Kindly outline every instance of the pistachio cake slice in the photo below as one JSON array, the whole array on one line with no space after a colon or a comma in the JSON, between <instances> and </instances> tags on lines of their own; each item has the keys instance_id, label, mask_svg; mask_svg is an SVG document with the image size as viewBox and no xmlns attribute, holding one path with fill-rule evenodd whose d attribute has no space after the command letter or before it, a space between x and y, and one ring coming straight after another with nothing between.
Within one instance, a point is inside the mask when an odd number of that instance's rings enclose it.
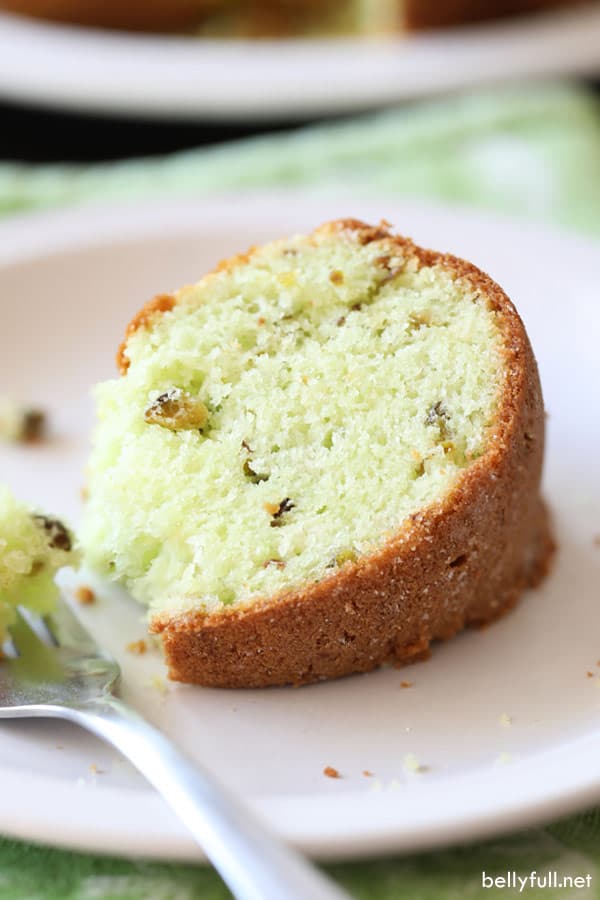
<instances>
[{"instance_id":1,"label":"pistachio cake slice","mask_svg":"<svg viewBox=\"0 0 600 900\"><path fill-rule=\"evenodd\" d=\"M386 661L402 663L424 655L433 639L449 637L469 623L489 621L514 604L523 589L540 579L552 549L539 489L544 439L543 405L536 364L521 320L501 288L470 263L420 248L380 226L347 219L328 223L307 236L280 240L226 261L195 285L154 299L133 319L117 358L122 376L97 387L98 423L90 466L89 495L82 537L89 560L149 607L150 628L162 635L171 678L208 685L249 686L307 682L375 668Z\"/></svg>"},{"instance_id":2,"label":"pistachio cake slice","mask_svg":"<svg viewBox=\"0 0 600 900\"><path fill-rule=\"evenodd\" d=\"M54 582L54 576L60 568L76 563L78 554L74 549L74 538L70 531L57 519L32 510L24 504L18 501L7 487L0 483L0 645L6 638L8 628L14 620L17 605L25 606L40 614L51 613L58 595L58 590Z\"/></svg>"}]
</instances>

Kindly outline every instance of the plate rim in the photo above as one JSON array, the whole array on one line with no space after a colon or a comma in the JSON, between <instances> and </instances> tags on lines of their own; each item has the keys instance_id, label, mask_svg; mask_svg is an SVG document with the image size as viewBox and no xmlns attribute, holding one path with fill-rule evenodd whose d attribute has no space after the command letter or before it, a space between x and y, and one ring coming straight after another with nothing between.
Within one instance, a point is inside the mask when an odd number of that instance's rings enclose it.
<instances>
[{"instance_id":1,"label":"plate rim","mask_svg":"<svg viewBox=\"0 0 600 900\"><path fill-rule=\"evenodd\" d=\"M393 854L399 856L481 841L544 824L600 803L600 773L597 762L598 727L593 733L570 741L557 748L497 768L501 774L494 788L495 804L489 805L490 767L480 767L475 777L471 774L454 778L451 783L416 784L420 777L400 787L374 791L347 791L334 799L320 795L284 795L274 798L245 797L243 802L274 831L287 842L315 860L334 861L374 858ZM108 856L191 862L207 861L189 834L158 795L149 790L81 785L0 768L3 802L0 812L0 831L7 836L52 847ZM23 792L35 793L42 801L34 819L22 812ZM430 807L429 800L436 800L446 812L433 822L422 814L421 809ZM398 825L396 813L399 804L413 816L409 834L403 821ZM79 803L77 819L56 817L58 803L72 810ZM458 820L454 811L459 803L464 811L467 798L468 815ZM564 773L562 783L555 780L557 771ZM118 822L113 813L118 804ZM530 778L534 769L538 781ZM548 782L554 790L547 792Z\"/></svg>"},{"instance_id":2,"label":"plate rim","mask_svg":"<svg viewBox=\"0 0 600 900\"><path fill-rule=\"evenodd\" d=\"M274 41L205 40L200 54L193 38L134 35L43 22L0 11L0 95L10 99L86 112L111 112L116 115L141 114L158 119L192 121L201 116L212 121L263 121L290 120L339 112L349 113L469 86L504 81L516 82L525 75L592 74L600 69L597 47L600 34L600 7L588 1L579 8L550 10L497 23L483 23L400 38L372 39L341 38ZM245 74L243 83L232 76L232 64L242 61ZM209 83L218 88L211 94L197 86ZM26 64L33 51L39 63L35 68ZM538 52L530 52L533 37ZM511 45L510 66L506 50Z\"/></svg>"}]
</instances>

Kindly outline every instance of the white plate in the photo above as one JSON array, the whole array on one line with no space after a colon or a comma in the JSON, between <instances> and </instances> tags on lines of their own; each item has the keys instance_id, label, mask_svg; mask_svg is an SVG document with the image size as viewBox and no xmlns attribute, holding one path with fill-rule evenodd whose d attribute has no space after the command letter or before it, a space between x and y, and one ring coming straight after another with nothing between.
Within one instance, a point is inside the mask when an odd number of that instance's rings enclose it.
<instances>
[{"instance_id":1,"label":"white plate","mask_svg":"<svg viewBox=\"0 0 600 900\"><path fill-rule=\"evenodd\" d=\"M537 75L594 74L600 70L600 6L596 3L575 9L549 12L532 17L388 40L218 41L179 37L120 34L46 24L0 13L0 96L78 110L136 114L159 118L269 120L347 112L468 86Z\"/></svg>"},{"instance_id":2,"label":"white plate","mask_svg":"<svg viewBox=\"0 0 600 900\"><path fill-rule=\"evenodd\" d=\"M113 356L128 318L150 295L196 279L220 258L249 244L310 227L328 218L351 214L375 221L382 215L423 243L463 254L491 272L507 289L522 311L538 356L550 416L546 492L555 515L560 551L552 576L499 623L481 632L472 631L436 648L429 663L298 689L227 691L170 685L164 697L150 681L165 674L157 652L138 658L123 651L125 643L144 634L139 607L95 581L101 600L84 617L123 664L125 697L256 807L282 835L312 854L337 857L422 848L520 827L600 800L600 667L599 614L600 548L592 540L600 532L599 419L597 412L598 356L600 257L599 244L466 213L404 205L311 199L288 193L204 201L199 204L74 212L9 220L0 225L0 384L49 409L58 437L46 447L0 449L1 476L26 498L77 520L90 421L89 384L114 372ZM0 833L91 850L172 858L197 858L197 849L161 801L120 757L77 729L56 723L2 722L0 746ZM402 765L410 753L429 771L412 777ZM329 764L344 776L332 781L321 773ZM500 724L504 713L513 718L510 728ZM402 679L415 683L402 690Z\"/></svg>"}]
</instances>

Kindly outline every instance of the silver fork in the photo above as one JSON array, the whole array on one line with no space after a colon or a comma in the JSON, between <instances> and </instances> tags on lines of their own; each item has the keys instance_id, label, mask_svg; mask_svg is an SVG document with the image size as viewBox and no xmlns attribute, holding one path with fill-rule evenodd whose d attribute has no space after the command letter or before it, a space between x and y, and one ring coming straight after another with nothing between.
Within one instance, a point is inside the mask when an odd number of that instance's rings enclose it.
<instances>
[{"instance_id":1,"label":"silver fork","mask_svg":"<svg viewBox=\"0 0 600 900\"><path fill-rule=\"evenodd\" d=\"M282 844L226 789L207 772L187 758L161 733L113 694L121 672L118 663L100 649L66 604L62 603L53 617L41 619L21 608L0 662L0 718L27 717L56 717L74 722L112 744L138 768L186 825L238 900L342 900L348 896L300 856Z\"/></svg>"}]
</instances>

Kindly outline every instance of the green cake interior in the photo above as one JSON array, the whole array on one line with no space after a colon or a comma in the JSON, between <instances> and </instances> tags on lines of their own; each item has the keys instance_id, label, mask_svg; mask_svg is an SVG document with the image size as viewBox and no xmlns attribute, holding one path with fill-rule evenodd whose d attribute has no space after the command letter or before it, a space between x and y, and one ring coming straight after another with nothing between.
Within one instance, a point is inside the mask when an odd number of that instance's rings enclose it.
<instances>
[{"instance_id":1,"label":"green cake interior","mask_svg":"<svg viewBox=\"0 0 600 900\"><path fill-rule=\"evenodd\" d=\"M198 609L210 612L294 589L326 577L382 545L410 514L446 496L462 470L483 452L502 386L502 337L493 310L471 285L440 266L420 267L387 241L361 243L354 231L324 229L312 236L274 243L178 294L176 306L128 338L128 374L97 387L99 421L90 468L90 494L82 537L91 562L128 586L135 597L150 605L152 614Z\"/></svg>"},{"instance_id":2,"label":"green cake interior","mask_svg":"<svg viewBox=\"0 0 600 900\"><path fill-rule=\"evenodd\" d=\"M16 604L25 606L41 614L50 613L56 601L57 591L53 578L57 571L64 566L73 564L75 556L72 550L72 536L58 520L33 511L18 501L5 485L0 485L0 644L6 637L6 630L14 620Z\"/></svg>"}]
</instances>

